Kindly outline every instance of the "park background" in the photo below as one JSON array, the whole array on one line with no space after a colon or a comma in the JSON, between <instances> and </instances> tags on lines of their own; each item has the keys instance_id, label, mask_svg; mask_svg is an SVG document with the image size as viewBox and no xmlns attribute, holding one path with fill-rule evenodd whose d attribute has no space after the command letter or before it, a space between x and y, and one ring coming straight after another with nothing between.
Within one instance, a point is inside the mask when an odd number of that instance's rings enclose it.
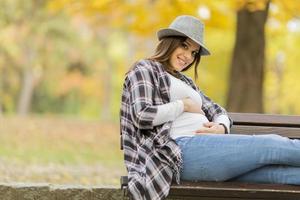
<instances>
[{"instance_id":1,"label":"park background","mask_svg":"<svg viewBox=\"0 0 300 200\"><path fill-rule=\"evenodd\" d=\"M58 184L93 185L119 185L119 176L126 174L119 138L119 113L121 93L125 74L134 61L151 55L157 43L156 32L159 28L167 27L176 16L183 14L195 15L205 23L205 43L213 55L202 58L198 73L197 85L216 102L233 112L252 112L295 115L300 115L300 86L299 82L300 70L299 62L300 54L300 0L294 0L163 0L1 0L0 7L0 182L44 182ZM193 77L193 69L185 73Z\"/></svg>"}]
</instances>

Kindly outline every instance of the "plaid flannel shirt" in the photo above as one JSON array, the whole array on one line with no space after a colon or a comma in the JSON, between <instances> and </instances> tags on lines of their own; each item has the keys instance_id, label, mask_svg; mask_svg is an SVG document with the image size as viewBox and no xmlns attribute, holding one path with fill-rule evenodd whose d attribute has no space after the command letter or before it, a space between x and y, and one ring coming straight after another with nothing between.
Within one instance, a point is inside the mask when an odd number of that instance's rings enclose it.
<instances>
[{"instance_id":1,"label":"plaid flannel shirt","mask_svg":"<svg viewBox=\"0 0 300 200\"><path fill-rule=\"evenodd\" d=\"M165 70L159 62L148 60L139 60L134 66L126 75L123 88L120 116L120 128L124 153L125 164L128 172L128 189L129 193L132 198L141 200L146 199L150 200L163 199L168 195L172 179L179 185L180 175L180 170L182 162L180 148L170 137L169 132L172 122L167 122L164 124L157 126L152 125L153 120L157 112L157 106L170 102L170 94L169 89L170 85L170 81ZM225 110L217 104L213 102L200 91L191 79L178 72L179 78L201 94L203 103L202 108L210 122L216 116L220 114L226 114Z\"/></svg>"}]
</instances>

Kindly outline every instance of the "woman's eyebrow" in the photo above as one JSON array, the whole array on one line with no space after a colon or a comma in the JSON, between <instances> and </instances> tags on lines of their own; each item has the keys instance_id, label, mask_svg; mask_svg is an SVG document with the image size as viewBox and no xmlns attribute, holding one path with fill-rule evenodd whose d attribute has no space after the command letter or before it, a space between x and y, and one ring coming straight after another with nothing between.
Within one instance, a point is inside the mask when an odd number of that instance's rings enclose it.
<instances>
[{"instance_id":1,"label":"woman's eyebrow","mask_svg":"<svg viewBox=\"0 0 300 200\"><path fill-rule=\"evenodd\" d=\"M190 47L193 45L187 41L183 41ZM196 48L195 51L199 52L199 48Z\"/></svg>"},{"instance_id":2,"label":"woman's eyebrow","mask_svg":"<svg viewBox=\"0 0 300 200\"><path fill-rule=\"evenodd\" d=\"M191 46L191 44L187 41L183 41L189 46Z\"/></svg>"}]
</instances>

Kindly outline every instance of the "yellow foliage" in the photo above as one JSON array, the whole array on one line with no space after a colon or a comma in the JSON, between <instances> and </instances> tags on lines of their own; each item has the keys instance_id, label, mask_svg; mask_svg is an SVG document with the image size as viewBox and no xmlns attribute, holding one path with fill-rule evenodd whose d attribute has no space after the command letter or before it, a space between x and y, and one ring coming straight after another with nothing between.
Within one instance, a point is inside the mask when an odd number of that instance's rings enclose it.
<instances>
[{"instance_id":1,"label":"yellow foliage","mask_svg":"<svg viewBox=\"0 0 300 200\"><path fill-rule=\"evenodd\" d=\"M61 79L58 85L56 93L59 96L63 96L74 91L80 92L79 93L82 98L86 98L91 97L98 99L101 97L102 93L101 89L102 85L101 81L97 76L87 77L83 76L80 72L76 71L67 74Z\"/></svg>"},{"instance_id":2,"label":"yellow foliage","mask_svg":"<svg viewBox=\"0 0 300 200\"><path fill-rule=\"evenodd\" d=\"M111 42L112 46L107 49L108 55L127 67L122 69L126 71L128 67L126 62L130 59L145 57L145 51L147 44L143 44L139 45L140 42L136 36L148 36L155 37L155 32L160 28L168 26L175 16L183 14L188 14L196 16L200 18L204 21L207 28L206 34L206 39L208 46L213 52L213 56L202 60L200 68L200 79L198 82L208 95L217 101L224 105L224 98L227 89L226 80L227 82L226 74L230 65L230 55L234 41L234 34L236 10L247 9L252 12L265 9L267 4L268 0L230 0L226 1L214 0L135 0L131 1L111 0L51 0L48 7L53 11L63 10L72 16L83 15L91 22L97 31L104 30L110 35L112 30L119 30L126 35L134 34L135 41L130 40L123 42L123 45L118 46L118 42ZM273 39L268 39L267 48L268 66L272 65L270 60L274 58L279 49L291 52L296 51L295 44L292 44L293 49L288 49L287 43L274 36L281 36L288 33L286 23L293 18L300 15L300 0L271 0L267 26L267 37ZM274 112L300 112L300 107L294 103L298 97L299 91L294 80L296 80L295 65L297 59L289 57L287 63L282 86L282 97L271 104L266 105L267 111ZM92 95L93 91L98 91L96 85L102 85L94 79L88 81L77 75L72 75L62 80L63 83L59 89L61 93L65 93L75 88L79 89L81 94L85 96ZM266 87L266 99L271 101L279 88L276 88L274 72L267 68ZM206 9L209 14L209 18L201 18L199 11L201 7ZM128 50L134 46L130 58L126 58ZM116 66L116 70L122 75L122 70L121 66ZM296 92L291 93L284 88L294 88ZM215 84L216 79L225 84ZM104 60L99 66L103 67ZM268 45L271 40L272 45ZM221 64L227 66L218 66ZM277 23L277 26L272 26Z\"/></svg>"},{"instance_id":3,"label":"yellow foliage","mask_svg":"<svg viewBox=\"0 0 300 200\"><path fill-rule=\"evenodd\" d=\"M67 5L73 5L71 4L75 1L73 0L52 0L54 1L49 1L48 6L47 6L50 11L57 11L67 7Z\"/></svg>"},{"instance_id":4,"label":"yellow foliage","mask_svg":"<svg viewBox=\"0 0 300 200\"><path fill-rule=\"evenodd\" d=\"M152 34L156 30L169 24L175 16L183 14L188 14L200 17L198 12L200 7L203 6L209 10L210 18L204 20L207 26L218 27L230 29L232 28L228 21L230 21L230 15L234 15L237 10L244 8L253 11L264 10L269 0L237 0L223 1L201 0L166 0L162 1L140 0L131 1L111 0L93 0L89 1L81 0L53 0L49 2L48 8L53 11L63 10L72 15L84 14L90 20L94 23L97 23L100 29L104 29L108 27L126 30L142 35L147 35ZM270 1L272 6L277 6L279 10L276 15L281 20L286 20L292 16L299 16L300 6L300 0L275 0Z\"/></svg>"},{"instance_id":5,"label":"yellow foliage","mask_svg":"<svg viewBox=\"0 0 300 200\"><path fill-rule=\"evenodd\" d=\"M291 18L295 18L300 16L300 0L283 0L285 1L279 0L273 0L271 5L272 5L273 8L270 9L270 15L281 21L283 21L285 22L291 19Z\"/></svg>"},{"instance_id":6,"label":"yellow foliage","mask_svg":"<svg viewBox=\"0 0 300 200\"><path fill-rule=\"evenodd\" d=\"M79 88L82 84L84 80L83 81L84 77L80 74L82 73L76 71L68 74L60 81L59 86L57 91L58 95L64 95L71 91L71 90Z\"/></svg>"},{"instance_id":7,"label":"yellow foliage","mask_svg":"<svg viewBox=\"0 0 300 200\"><path fill-rule=\"evenodd\" d=\"M266 8L267 2L270 0L236 0L237 2L237 8L240 9L246 9L252 12L260 10L264 10Z\"/></svg>"}]
</instances>

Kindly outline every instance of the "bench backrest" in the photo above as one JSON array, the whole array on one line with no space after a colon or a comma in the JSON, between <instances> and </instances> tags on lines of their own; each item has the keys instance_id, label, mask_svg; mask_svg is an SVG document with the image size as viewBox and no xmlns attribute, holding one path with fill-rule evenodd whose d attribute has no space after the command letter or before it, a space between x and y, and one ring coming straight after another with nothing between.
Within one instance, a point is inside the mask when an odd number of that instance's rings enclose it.
<instances>
[{"instance_id":1,"label":"bench backrest","mask_svg":"<svg viewBox=\"0 0 300 200\"><path fill-rule=\"evenodd\" d=\"M292 138L296 138L300 139L300 116L292 115L294 116L288 115L280 115L245 113L229 113L229 115L233 120L233 125L231 129L231 134L276 134L287 137Z\"/></svg>"},{"instance_id":2,"label":"bench backrest","mask_svg":"<svg viewBox=\"0 0 300 200\"><path fill-rule=\"evenodd\" d=\"M229 115L233 120L233 125L231 128L231 134L246 134L250 135L255 134L276 134L287 137L296 139L300 139L300 115L280 115L268 114L246 113L236 113L230 112ZM122 137L121 139L121 150L122 148Z\"/></svg>"}]
</instances>

